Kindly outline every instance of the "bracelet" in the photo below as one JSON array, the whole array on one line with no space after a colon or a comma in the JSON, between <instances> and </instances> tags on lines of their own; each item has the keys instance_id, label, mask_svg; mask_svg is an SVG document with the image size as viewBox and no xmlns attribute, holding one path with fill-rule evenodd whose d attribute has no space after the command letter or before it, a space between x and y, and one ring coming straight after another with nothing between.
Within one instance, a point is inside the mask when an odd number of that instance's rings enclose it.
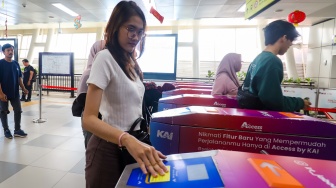
<instances>
[{"instance_id":1,"label":"bracelet","mask_svg":"<svg viewBox=\"0 0 336 188\"><path fill-rule=\"evenodd\" d=\"M123 132L119 137L118 142L118 146L121 147L122 147L122 145L121 140L124 135L129 134L127 132Z\"/></svg>"}]
</instances>

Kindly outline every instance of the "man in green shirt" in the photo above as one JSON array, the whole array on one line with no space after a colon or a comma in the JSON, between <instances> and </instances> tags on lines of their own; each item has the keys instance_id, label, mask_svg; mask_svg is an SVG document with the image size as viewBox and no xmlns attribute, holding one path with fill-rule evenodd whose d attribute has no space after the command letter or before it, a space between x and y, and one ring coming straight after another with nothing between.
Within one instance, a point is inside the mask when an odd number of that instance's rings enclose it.
<instances>
[{"instance_id":1,"label":"man in green shirt","mask_svg":"<svg viewBox=\"0 0 336 188\"><path fill-rule=\"evenodd\" d=\"M265 43L266 47L253 61L249 67L244 84L242 88L248 91L258 97L260 101L258 104L250 109L260 109L278 111L285 111L290 112L297 111L301 109L306 109L311 103L307 100L300 98L283 96L281 85L284 74L282 61L276 56L285 54L294 40L300 35L291 23L281 20L277 20L267 25L264 29ZM239 97L236 98L240 101Z\"/></svg>"}]
</instances>

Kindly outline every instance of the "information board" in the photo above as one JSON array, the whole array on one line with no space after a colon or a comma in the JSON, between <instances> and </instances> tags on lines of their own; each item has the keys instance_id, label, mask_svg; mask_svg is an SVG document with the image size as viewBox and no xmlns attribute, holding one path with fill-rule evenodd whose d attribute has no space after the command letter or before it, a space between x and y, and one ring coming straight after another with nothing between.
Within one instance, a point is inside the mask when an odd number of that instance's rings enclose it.
<instances>
[{"instance_id":1,"label":"information board","mask_svg":"<svg viewBox=\"0 0 336 188\"><path fill-rule=\"evenodd\" d=\"M41 75L69 75L73 74L74 66L73 68L74 57L73 53L64 53L40 52L39 55L39 70Z\"/></svg>"},{"instance_id":2,"label":"information board","mask_svg":"<svg viewBox=\"0 0 336 188\"><path fill-rule=\"evenodd\" d=\"M177 55L177 45L178 41L177 38L177 34L153 34L151 35L147 35L145 39L145 47L144 52L141 57L137 60L142 71L143 71L145 79L171 80L176 80Z\"/></svg>"}]
</instances>

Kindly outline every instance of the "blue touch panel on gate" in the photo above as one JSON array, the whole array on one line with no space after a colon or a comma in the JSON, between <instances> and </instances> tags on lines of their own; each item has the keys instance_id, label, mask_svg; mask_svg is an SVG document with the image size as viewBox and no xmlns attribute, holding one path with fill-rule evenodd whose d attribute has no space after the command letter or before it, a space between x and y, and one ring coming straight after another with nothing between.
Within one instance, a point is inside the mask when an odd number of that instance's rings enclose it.
<instances>
[{"instance_id":1,"label":"blue touch panel on gate","mask_svg":"<svg viewBox=\"0 0 336 188\"><path fill-rule=\"evenodd\" d=\"M165 164L166 166L170 166L170 182L160 182L146 183L146 175L142 173L141 169L137 168L133 169L128 180L127 184L128 186L145 187L143 188L150 187L170 188L172 187L176 188L195 187L200 187L204 188L211 187L224 187L224 184L221 179L215 164L214 163L212 157L204 157L200 158L196 158L166 161Z\"/></svg>"}]
</instances>

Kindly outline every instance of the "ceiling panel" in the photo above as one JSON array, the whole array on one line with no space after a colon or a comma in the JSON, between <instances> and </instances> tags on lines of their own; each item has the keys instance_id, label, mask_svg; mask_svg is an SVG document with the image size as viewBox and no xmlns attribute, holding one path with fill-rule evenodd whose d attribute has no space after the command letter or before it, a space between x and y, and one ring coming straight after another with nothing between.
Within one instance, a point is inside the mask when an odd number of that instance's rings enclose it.
<instances>
[{"instance_id":1,"label":"ceiling panel","mask_svg":"<svg viewBox=\"0 0 336 188\"><path fill-rule=\"evenodd\" d=\"M259 18L272 19L279 17L280 18L287 17L288 14L296 10L304 11L309 18L309 14L332 5L332 3L282 3L284 2L276 4L265 11L258 16ZM277 10L279 10L279 9L283 10L282 12L278 13L274 12ZM296 8L299 7L301 8Z\"/></svg>"},{"instance_id":2,"label":"ceiling panel","mask_svg":"<svg viewBox=\"0 0 336 188\"><path fill-rule=\"evenodd\" d=\"M174 20L174 6L156 6L157 11L163 16L164 16L164 19L167 20Z\"/></svg>"},{"instance_id":3,"label":"ceiling panel","mask_svg":"<svg viewBox=\"0 0 336 188\"><path fill-rule=\"evenodd\" d=\"M50 4L57 2L64 4L82 16L83 26L86 26L85 22L94 22L105 23L108 19L114 7L121 0L11 0L5 2L5 6L0 8L0 26L3 30L7 14L8 25L17 25L22 24L35 26L38 23L59 23L57 22L68 23L71 27L74 17L67 14ZM134 0L144 12L147 20L150 21L157 20L154 16L150 14L145 5L150 1L154 1L158 12L165 17L165 21L172 20L189 20L207 18L244 18L244 13L237 12L238 8L247 0ZM282 0L277 3L253 19L260 20L285 19L289 13L297 9L304 11L307 15L307 19L301 24L310 25L326 18L336 18L336 0ZM273 12L278 9L284 9L279 13ZM26 7L21 6L23 2L26 2ZM50 16L55 18L49 18Z\"/></svg>"},{"instance_id":4,"label":"ceiling panel","mask_svg":"<svg viewBox=\"0 0 336 188\"><path fill-rule=\"evenodd\" d=\"M194 19L194 16L196 12L197 8L197 6L174 6L174 18L178 20L181 19Z\"/></svg>"},{"instance_id":5,"label":"ceiling panel","mask_svg":"<svg viewBox=\"0 0 336 188\"><path fill-rule=\"evenodd\" d=\"M217 13L217 17L226 17L225 15L227 14L236 13L240 15L241 18L242 16L243 18L244 14L243 12L237 12L237 11L240 7L240 5L223 5L219 11Z\"/></svg>"},{"instance_id":6,"label":"ceiling panel","mask_svg":"<svg viewBox=\"0 0 336 188\"><path fill-rule=\"evenodd\" d=\"M201 0L200 3L201 7L203 5L223 5L228 1L226 0Z\"/></svg>"},{"instance_id":7,"label":"ceiling panel","mask_svg":"<svg viewBox=\"0 0 336 188\"><path fill-rule=\"evenodd\" d=\"M156 7L161 6L167 7L170 6L174 6L174 0L155 0L155 3Z\"/></svg>"},{"instance_id":8,"label":"ceiling panel","mask_svg":"<svg viewBox=\"0 0 336 188\"><path fill-rule=\"evenodd\" d=\"M223 5L203 5L205 6L200 6L198 7L194 17L195 19L206 18L212 18L216 17L217 14L221 9Z\"/></svg>"},{"instance_id":9,"label":"ceiling panel","mask_svg":"<svg viewBox=\"0 0 336 188\"><path fill-rule=\"evenodd\" d=\"M174 6L198 6L200 1L202 0L174 0Z\"/></svg>"}]
</instances>

